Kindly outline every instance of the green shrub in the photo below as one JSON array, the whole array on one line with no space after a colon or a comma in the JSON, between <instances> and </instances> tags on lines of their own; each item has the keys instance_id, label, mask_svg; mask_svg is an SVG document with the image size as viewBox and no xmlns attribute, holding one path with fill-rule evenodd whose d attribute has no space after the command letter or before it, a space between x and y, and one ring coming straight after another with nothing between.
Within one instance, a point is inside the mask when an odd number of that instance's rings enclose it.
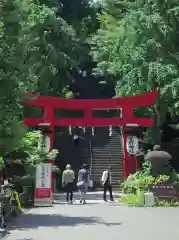
<instances>
[{"instance_id":1,"label":"green shrub","mask_svg":"<svg viewBox=\"0 0 179 240\"><path fill-rule=\"evenodd\" d=\"M144 204L144 194L142 192L138 191L137 192L136 194L131 194L123 195L120 200L123 203L127 204L131 206L143 206Z\"/></svg>"},{"instance_id":2,"label":"green shrub","mask_svg":"<svg viewBox=\"0 0 179 240\"><path fill-rule=\"evenodd\" d=\"M151 177L153 176L148 176L144 174L140 173L136 173L131 175L121 184L123 192L125 193L129 193L136 194L137 190L139 190L143 192L148 190L148 186L149 184L153 184L155 182L155 178Z\"/></svg>"},{"instance_id":3,"label":"green shrub","mask_svg":"<svg viewBox=\"0 0 179 240\"><path fill-rule=\"evenodd\" d=\"M170 170L170 175L160 175L154 178L151 174L151 166L150 162L145 161L143 165L143 170L130 175L128 177L121 185L122 190L126 195L122 196L121 200L122 202L133 206L144 205L144 193L148 191L149 189L149 185L152 184L178 184L179 187L179 174L178 176L174 170ZM166 201L156 200L156 206L179 206L179 201Z\"/></svg>"},{"instance_id":4,"label":"green shrub","mask_svg":"<svg viewBox=\"0 0 179 240\"><path fill-rule=\"evenodd\" d=\"M179 201L175 200L169 201L164 201L157 199L156 198L156 202L155 206L160 207L178 207L179 205Z\"/></svg>"},{"instance_id":5,"label":"green shrub","mask_svg":"<svg viewBox=\"0 0 179 240\"><path fill-rule=\"evenodd\" d=\"M3 169L5 164L4 165L4 161L2 157L0 157L0 169Z\"/></svg>"},{"instance_id":6,"label":"green shrub","mask_svg":"<svg viewBox=\"0 0 179 240\"><path fill-rule=\"evenodd\" d=\"M179 176L177 175L173 175L176 177L172 178L170 177L172 176L161 175L155 178L156 177L149 176L140 172L136 172L138 173L132 174L122 183L122 188L125 195L121 197L120 201L131 206L144 206L144 193L148 191L148 185L151 184L157 184L178 183L179 185ZM156 198L156 202L155 206L161 206L165 207L172 206L174 207L179 206L179 201L175 200L169 201L162 201Z\"/></svg>"},{"instance_id":7,"label":"green shrub","mask_svg":"<svg viewBox=\"0 0 179 240\"><path fill-rule=\"evenodd\" d=\"M148 186L149 184L153 184L166 183L164 184L171 183L169 184L175 183L179 183L179 178L176 174L175 176L171 178L171 176L161 175L157 177L153 177L149 175L144 174L140 172L136 172L138 173L132 174L121 184L122 189L124 193L129 193L136 194L136 191L139 190L142 192L144 192L148 191Z\"/></svg>"},{"instance_id":8,"label":"green shrub","mask_svg":"<svg viewBox=\"0 0 179 240\"><path fill-rule=\"evenodd\" d=\"M122 196L120 200L121 202L126 204L130 206L144 206L145 204L144 195L145 194L139 191L135 194L127 194ZM168 201L160 200L156 198L155 201L156 201L154 206L157 207L179 207L179 202L178 200L174 200Z\"/></svg>"},{"instance_id":9,"label":"green shrub","mask_svg":"<svg viewBox=\"0 0 179 240\"><path fill-rule=\"evenodd\" d=\"M32 132L27 132L24 136L19 143L19 144L13 152L9 153L8 154L8 162L11 163L11 169L15 176L13 178L13 182L22 187L27 186L33 186L35 183L36 165L42 163L46 163L50 159L55 159L58 153L58 150L53 149L50 153L47 148L42 144L43 142L43 134L39 131L34 131ZM52 171L60 174L60 170L57 166L53 165L52 164ZM22 168L22 172L18 170ZM1 162L0 160L0 164L1 166Z\"/></svg>"}]
</instances>

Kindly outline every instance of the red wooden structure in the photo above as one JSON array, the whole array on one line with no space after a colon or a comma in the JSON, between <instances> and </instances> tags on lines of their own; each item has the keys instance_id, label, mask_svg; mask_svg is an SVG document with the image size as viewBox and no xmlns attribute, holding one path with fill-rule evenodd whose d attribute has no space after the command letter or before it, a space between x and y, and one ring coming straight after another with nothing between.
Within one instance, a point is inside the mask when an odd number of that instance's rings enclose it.
<instances>
[{"instance_id":1,"label":"red wooden structure","mask_svg":"<svg viewBox=\"0 0 179 240\"><path fill-rule=\"evenodd\" d=\"M146 93L139 95L127 97L108 99L68 99L52 97L49 96L31 95L33 100L25 102L25 106L42 108L44 111L44 116L40 118L25 118L23 123L27 126L36 127L43 123L49 123L49 129L53 132L48 134L50 141L50 151L53 147L53 133L55 126L94 126L98 127L105 126L119 126L125 128L129 124L135 124L139 126L151 127L153 126L153 122L152 118L138 118L134 116L133 111L134 108L152 106L154 103L158 93L157 90L152 92ZM54 115L54 109L78 110L82 110L84 113L84 118L56 118ZM122 113L121 117L111 118L99 118L93 117L93 110L106 110L109 109L122 109ZM130 158L126 150L126 142L127 134L124 134L124 151L123 168L123 172L124 178L130 174L130 163L129 165ZM55 163L55 160L50 160L50 162ZM53 191L53 185L52 188Z\"/></svg>"}]
</instances>

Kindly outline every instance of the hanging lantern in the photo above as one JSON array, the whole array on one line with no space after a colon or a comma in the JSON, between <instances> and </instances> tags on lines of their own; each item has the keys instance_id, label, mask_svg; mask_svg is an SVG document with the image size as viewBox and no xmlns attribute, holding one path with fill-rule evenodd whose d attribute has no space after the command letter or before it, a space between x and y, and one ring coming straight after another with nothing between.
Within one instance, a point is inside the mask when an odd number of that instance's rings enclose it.
<instances>
[{"instance_id":1,"label":"hanging lantern","mask_svg":"<svg viewBox=\"0 0 179 240\"><path fill-rule=\"evenodd\" d=\"M109 129L109 136L112 136L112 126L110 126Z\"/></svg>"},{"instance_id":2,"label":"hanging lantern","mask_svg":"<svg viewBox=\"0 0 179 240\"><path fill-rule=\"evenodd\" d=\"M92 127L92 136L94 136L94 133L95 129L96 128Z\"/></svg>"},{"instance_id":3,"label":"hanging lantern","mask_svg":"<svg viewBox=\"0 0 179 240\"><path fill-rule=\"evenodd\" d=\"M70 125L69 128L69 134L72 135L72 129Z\"/></svg>"},{"instance_id":4,"label":"hanging lantern","mask_svg":"<svg viewBox=\"0 0 179 240\"><path fill-rule=\"evenodd\" d=\"M139 142L137 137L135 136L129 136L131 135L127 136L126 143L126 148L127 152L131 155L136 155L138 151L139 147Z\"/></svg>"}]
</instances>

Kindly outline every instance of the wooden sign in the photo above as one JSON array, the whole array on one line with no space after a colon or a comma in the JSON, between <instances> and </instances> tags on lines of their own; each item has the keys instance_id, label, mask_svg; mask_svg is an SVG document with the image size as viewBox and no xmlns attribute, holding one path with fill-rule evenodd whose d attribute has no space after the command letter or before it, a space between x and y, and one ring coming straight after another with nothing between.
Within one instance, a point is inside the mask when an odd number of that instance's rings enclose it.
<instances>
[{"instance_id":1,"label":"wooden sign","mask_svg":"<svg viewBox=\"0 0 179 240\"><path fill-rule=\"evenodd\" d=\"M51 180L52 164L50 163L41 163L36 165L36 186L35 193L34 206L50 206L52 205L51 186Z\"/></svg>"},{"instance_id":2,"label":"wooden sign","mask_svg":"<svg viewBox=\"0 0 179 240\"><path fill-rule=\"evenodd\" d=\"M171 200L178 199L178 186L174 184L151 184L150 186L149 184L150 191L153 192L154 196L159 199L162 200Z\"/></svg>"}]
</instances>

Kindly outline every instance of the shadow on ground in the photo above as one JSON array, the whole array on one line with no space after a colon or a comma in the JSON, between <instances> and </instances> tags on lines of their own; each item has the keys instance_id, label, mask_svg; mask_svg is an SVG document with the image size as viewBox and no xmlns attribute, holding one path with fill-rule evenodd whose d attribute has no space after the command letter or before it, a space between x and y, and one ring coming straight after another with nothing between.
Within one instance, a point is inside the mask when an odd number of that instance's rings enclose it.
<instances>
[{"instance_id":1,"label":"shadow on ground","mask_svg":"<svg viewBox=\"0 0 179 240\"><path fill-rule=\"evenodd\" d=\"M122 224L118 222L112 223L103 221L101 218L91 217L74 217L65 215L55 214L57 215L43 214L41 215L28 213L20 218L19 220L10 227L10 230L19 229L19 230L30 229L35 229L39 227L60 227L69 226L74 227L78 225L94 225L98 224L106 226L117 226Z\"/></svg>"}]
</instances>

